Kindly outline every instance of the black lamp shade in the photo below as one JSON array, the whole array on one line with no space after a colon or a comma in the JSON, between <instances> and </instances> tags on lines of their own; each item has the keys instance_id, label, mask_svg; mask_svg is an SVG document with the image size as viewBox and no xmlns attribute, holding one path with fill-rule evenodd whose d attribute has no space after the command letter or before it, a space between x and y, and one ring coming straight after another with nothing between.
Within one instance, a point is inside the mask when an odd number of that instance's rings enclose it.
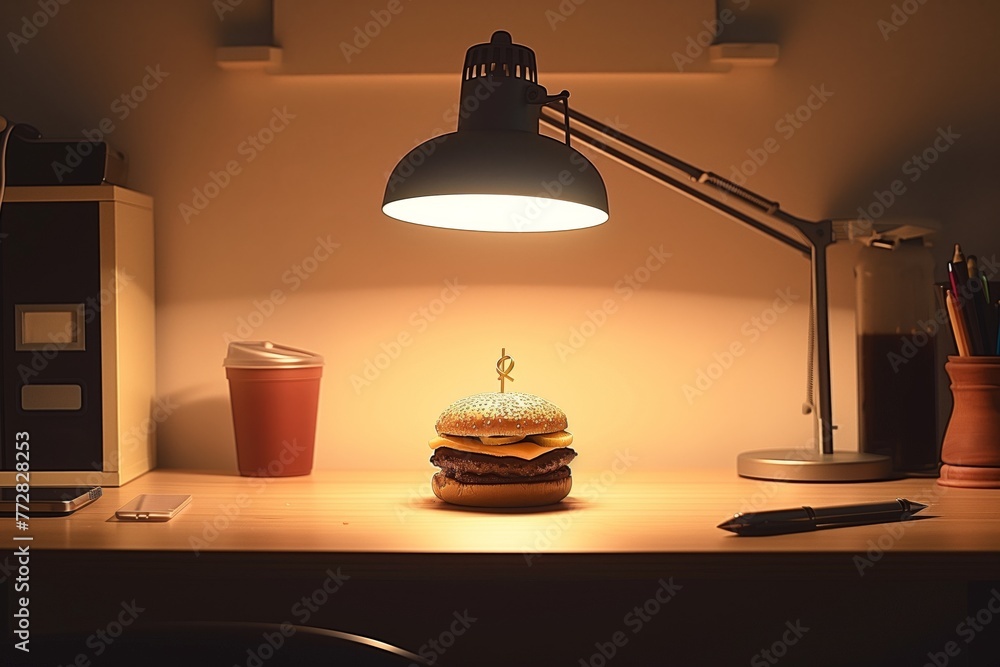
<instances>
[{"instance_id":1,"label":"black lamp shade","mask_svg":"<svg viewBox=\"0 0 1000 667\"><path fill-rule=\"evenodd\" d=\"M466 130L439 136L416 147L397 164L388 182L382 210L391 217L408 222L455 229L504 232L553 231L587 228L608 220L606 188L597 170L581 153L549 137L518 131L478 131Z\"/></svg>"},{"instance_id":2,"label":"black lamp shade","mask_svg":"<svg viewBox=\"0 0 1000 667\"><path fill-rule=\"evenodd\" d=\"M537 133L541 103L546 99L545 89L536 83L533 51L511 43L509 33L496 32L490 43L472 46L467 55L462 85L462 99L475 105L464 105L457 132L436 137L415 147L396 165L387 183L382 210L388 216L411 223L455 229L502 232L558 231L591 227L608 220L607 190L599 173L586 157L566 144Z\"/></svg>"}]
</instances>

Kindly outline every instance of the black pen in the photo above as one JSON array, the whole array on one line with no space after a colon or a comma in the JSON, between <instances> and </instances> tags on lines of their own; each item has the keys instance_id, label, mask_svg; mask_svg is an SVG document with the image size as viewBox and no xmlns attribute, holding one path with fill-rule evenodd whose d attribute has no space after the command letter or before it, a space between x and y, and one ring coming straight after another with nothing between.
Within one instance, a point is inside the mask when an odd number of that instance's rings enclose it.
<instances>
[{"instance_id":1,"label":"black pen","mask_svg":"<svg viewBox=\"0 0 1000 667\"><path fill-rule=\"evenodd\" d=\"M894 501L816 508L805 506L799 508L735 514L733 518L719 524L719 528L730 531L742 536L770 535L810 531L822 528L840 526L859 525L907 520L914 514L927 507L927 505L904 499L898 498Z\"/></svg>"},{"instance_id":2,"label":"black pen","mask_svg":"<svg viewBox=\"0 0 1000 667\"><path fill-rule=\"evenodd\" d=\"M989 319L989 305L988 292L984 287L984 282L979 272L977 256L969 255L966 260L967 264L967 272L969 277L968 286L976 312L976 316L979 322L981 336L984 344L982 354L986 355L990 354L990 344L996 334L991 335L991 329Z\"/></svg>"}]
</instances>

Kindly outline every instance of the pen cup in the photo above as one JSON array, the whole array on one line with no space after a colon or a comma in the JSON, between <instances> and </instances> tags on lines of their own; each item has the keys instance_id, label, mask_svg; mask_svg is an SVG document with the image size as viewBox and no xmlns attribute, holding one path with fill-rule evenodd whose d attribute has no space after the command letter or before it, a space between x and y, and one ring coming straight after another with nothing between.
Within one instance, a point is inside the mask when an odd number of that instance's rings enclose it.
<instances>
[{"instance_id":1,"label":"pen cup","mask_svg":"<svg viewBox=\"0 0 1000 667\"><path fill-rule=\"evenodd\" d=\"M942 448L942 465L938 483L947 486L985 488L1000 488L1000 356L950 356L944 367L950 379L954 406L945 432Z\"/></svg>"}]
</instances>

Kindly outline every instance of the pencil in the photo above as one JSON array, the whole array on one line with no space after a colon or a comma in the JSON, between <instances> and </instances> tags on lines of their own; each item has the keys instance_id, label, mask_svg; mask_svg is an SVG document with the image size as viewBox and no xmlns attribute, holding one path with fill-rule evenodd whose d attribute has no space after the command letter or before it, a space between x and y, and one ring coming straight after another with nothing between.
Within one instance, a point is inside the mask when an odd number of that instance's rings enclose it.
<instances>
[{"instance_id":1,"label":"pencil","mask_svg":"<svg viewBox=\"0 0 1000 667\"><path fill-rule=\"evenodd\" d=\"M961 261L948 262L949 279L952 286L952 294L955 301L957 315L962 322L971 355L986 354L986 345L982 338L981 327L975 302L975 294L970 288L967 264L963 256ZM956 258L961 252L956 243Z\"/></svg>"},{"instance_id":2,"label":"pencil","mask_svg":"<svg viewBox=\"0 0 1000 667\"><path fill-rule=\"evenodd\" d=\"M947 307L952 326L953 333L958 351L959 355L965 357L970 355L970 348L967 333L965 329L964 321L959 312L957 302L954 295L950 289L947 293Z\"/></svg>"}]
</instances>

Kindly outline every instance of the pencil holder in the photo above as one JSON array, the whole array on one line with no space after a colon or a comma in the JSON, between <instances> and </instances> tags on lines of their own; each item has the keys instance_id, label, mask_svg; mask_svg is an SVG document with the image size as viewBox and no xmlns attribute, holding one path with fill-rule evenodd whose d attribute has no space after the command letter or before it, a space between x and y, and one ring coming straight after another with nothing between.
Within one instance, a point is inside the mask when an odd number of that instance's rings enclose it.
<instances>
[{"instance_id":1,"label":"pencil holder","mask_svg":"<svg viewBox=\"0 0 1000 667\"><path fill-rule=\"evenodd\" d=\"M950 356L945 368L950 379L954 405L945 433L941 452L942 464L938 483L947 486L985 488L1000 488L1000 356Z\"/></svg>"}]
</instances>

